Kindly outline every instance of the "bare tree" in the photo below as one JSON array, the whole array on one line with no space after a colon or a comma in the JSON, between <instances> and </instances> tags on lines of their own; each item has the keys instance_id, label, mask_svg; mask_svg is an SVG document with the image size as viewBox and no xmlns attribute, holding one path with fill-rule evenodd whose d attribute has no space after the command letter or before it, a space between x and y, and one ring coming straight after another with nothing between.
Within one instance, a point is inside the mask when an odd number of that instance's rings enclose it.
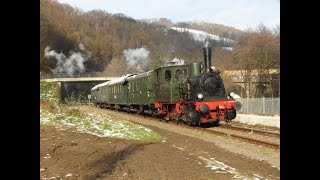
<instances>
[{"instance_id":1,"label":"bare tree","mask_svg":"<svg viewBox=\"0 0 320 180\"><path fill-rule=\"evenodd\" d=\"M274 69L278 69L280 66L280 26L273 32L268 28L262 24L260 24L256 31L248 30L247 33L242 36L237 44L233 53L233 60L235 64L238 64L238 68L242 70L241 74L243 78L247 97L260 97L268 95L265 91L265 87L269 85L271 90L269 94L270 96L274 96L274 91L272 82L273 78L271 72ZM254 79L255 77L258 84L255 88L252 87ZM252 92L252 89L256 89L256 93ZM254 73L254 71L258 71Z\"/></svg>"}]
</instances>

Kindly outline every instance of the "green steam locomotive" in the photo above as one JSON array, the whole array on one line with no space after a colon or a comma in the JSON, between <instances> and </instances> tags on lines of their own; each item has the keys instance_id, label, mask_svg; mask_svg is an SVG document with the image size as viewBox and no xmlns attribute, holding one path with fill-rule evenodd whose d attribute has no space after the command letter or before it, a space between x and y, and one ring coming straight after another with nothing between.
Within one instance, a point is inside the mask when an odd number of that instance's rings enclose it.
<instances>
[{"instance_id":1,"label":"green steam locomotive","mask_svg":"<svg viewBox=\"0 0 320 180\"><path fill-rule=\"evenodd\" d=\"M167 120L171 120L179 122L183 121L191 125L196 125L200 126L205 123L218 123L222 121L230 121L236 117L236 111L241 108L241 103L229 97L225 90L223 81L220 75L220 71L216 69L211 69L211 47L203 48L204 59L204 63L190 63L186 65L174 65L163 67L139 74L129 74L113 80L94 86L91 90L91 98L93 103L99 107L104 107L133 112L138 114L145 113L165 118Z\"/></svg>"}]
</instances>

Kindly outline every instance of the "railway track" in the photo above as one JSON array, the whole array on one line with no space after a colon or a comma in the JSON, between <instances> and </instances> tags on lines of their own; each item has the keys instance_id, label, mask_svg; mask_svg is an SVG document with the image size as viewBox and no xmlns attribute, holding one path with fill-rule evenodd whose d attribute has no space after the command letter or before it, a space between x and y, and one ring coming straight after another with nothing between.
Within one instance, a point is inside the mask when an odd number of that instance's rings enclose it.
<instances>
[{"instance_id":1,"label":"railway track","mask_svg":"<svg viewBox=\"0 0 320 180\"><path fill-rule=\"evenodd\" d=\"M253 144L262 145L262 146L271 148L276 149L280 149L280 144L278 143L271 142L244 136L246 135L240 135L235 132L240 131L250 133L254 133L259 134L265 136L272 136L278 138L280 138L280 134L272 132L259 130L250 128L246 128L235 126L224 125L217 127L209 128L205 128L189 126L183 123L181 123L177 124L176 122L172 121L167 121L163 119L159 118L152 117L147 115L140 115L132 113L130 113L130 115L147 119L153 120L157 120L163 123L170 123L174 125L183 126L183 127L208 133L226 137L230 138L235 139ZM118 111L111 109L115 112L122 114L128 115L129 113L125 111ZM223 132L218 129L224 129L228 132Z\"/></svg>"},{"instance_id":2,"label":"railway track","mask_svg":"<svg viewBox=\"0 0 320 180\"><path fill-rule=\"evenodd\" d=\"M267 147L273 148L276 149L280 149L280 144L272 142L266 141L261 140L244 136L242 135L238 135L229 131L230 132L223 132L213 129L215 128L212 128L208 129L204 129L202 130L212 134L216 134L216 135L228 137L239 140L254 144L261 145Z\"/></svg>"},{"instance_id":3,"label":"railway track","mask_svg":"<svg viewBox=\"0 0 320 180\"><path fill-rule=\"evenodd\" d=\"M267 131L261 130L250 128L236 126L230 125L221 125L223 126L219 126L219 128L229 129L236 130L244 132L250 132L256 134L260 134L264 135L277 137L280 138L280 133L276 132Z\"/></svg>"}]
</instances>

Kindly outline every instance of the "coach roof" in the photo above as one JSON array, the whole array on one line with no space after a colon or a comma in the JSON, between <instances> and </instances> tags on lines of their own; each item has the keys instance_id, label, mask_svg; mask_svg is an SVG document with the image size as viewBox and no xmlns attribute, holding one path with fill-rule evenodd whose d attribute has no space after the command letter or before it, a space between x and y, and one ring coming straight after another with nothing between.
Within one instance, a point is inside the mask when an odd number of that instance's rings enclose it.
<instances>
[{"instance_id":1,"label":"coach roof","mask_svg":"<svg viewBox=\"0 0 320 180\"><path fill-rule=\"evenodd\" d=\"M110 83L107 85L112 85L123 84L127 78L131 76L135 75L137 74L128 74L126 75L121 77L113 80L109 81Z\"/></svg>"}]
</instances>

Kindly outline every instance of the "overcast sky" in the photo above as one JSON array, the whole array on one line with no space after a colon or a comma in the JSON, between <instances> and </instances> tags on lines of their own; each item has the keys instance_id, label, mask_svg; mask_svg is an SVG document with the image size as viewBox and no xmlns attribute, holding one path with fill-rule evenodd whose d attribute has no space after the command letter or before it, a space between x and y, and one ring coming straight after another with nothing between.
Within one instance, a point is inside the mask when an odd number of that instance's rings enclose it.
<instances>
[{"instance_id":1,"label":"overcast sky","mask_svg":"<svg viewBox=\"0 0 320 180\"><path fill-rule=\"evenodd\" d=\"M280 24L280 0L58 0L58 2L70 4L71 6L75 6L85 11L96 9L101 9L111 13L122 13L135 19L156 18L160 18L162 17L170 19L174 22L190 21L197 20L220 24L231 26L245 31L248 28L256 28L261 23L262 23L269 27L275 27L275 25Z\"/></svg>"}]
</instances>

